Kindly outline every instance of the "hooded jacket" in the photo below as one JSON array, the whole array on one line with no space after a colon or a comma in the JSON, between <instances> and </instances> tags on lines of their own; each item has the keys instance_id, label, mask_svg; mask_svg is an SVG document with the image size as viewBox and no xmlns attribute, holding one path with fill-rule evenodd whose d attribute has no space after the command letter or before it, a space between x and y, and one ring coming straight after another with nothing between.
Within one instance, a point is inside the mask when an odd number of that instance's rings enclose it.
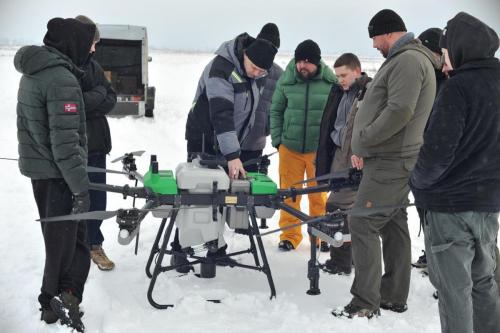
<instances>
[{"instance_id":1,"label":"hooded jacket","mask_svg":"<svg viewBox=\"0 0 500 333\"><path fill-rule=\"evenodd\" d=\"M77 78L82 76L83 72L73 64L69 58L54 48L45 46L25 46L16 53L14 63L17 70L23 74L19 85L17 111L17 126L19 161L19 167L22 174L32 179L64 178L73 193L80 193L88 190L88 178L86 170L87 160L87 147L84 105L81 89Z\"/></svg>"},{"instance_id":2,"label":"hooded jacket","mask_svg":"<svg viewBox=\"0 0 500 333\"><path fill-rule=\"evenodd\" d=\"M418 39L412 39L399 48L390 50L388 58L382 65L372 81L368 86L366 93L355 118L351 145L353 153L362 157L383 157L387 158L416 157L423 141L423 132L435 98L436 88L435 69L438 65L431 51L422 45Z\"/></svg>"},{"instance_id":3,"label":"hooded jacket","mask_svg":"<svg viewBox=\"0 0 500 333\"><path fill-rule=\"evenodd\" d=\"M193 105L188 115L185 138L188 142L188 151L190 146L201 146L203 141L215 152L219 151L229 160L238 158L243 144L255 123L255 111L259 102L260 93L256 81L247 77L243 65L243 52L255 39L245 33L232 40L223 43L216 52L216 56L205 68L199 81Z\"/></svg>"},{"instance_id":4,"label":"hooded jacket","mask_svg":"<svg viewBox=\"0 0 500 333\"><path fill-rule=\"evenodd\" d=\"M500 206L500 63L494 56L499 44L498 36L489 26L465 13L459 13L447 23L446 44L454 70L449 72L450 78L446 81L435 102L415 168L411 174L410 185L417 207L433 211L450 212L476 211L491 212L499 212Z\"/></svg>"},{"instance_id":5,"label":"hooded jacket","mask_svg":"<svg viewBox=\"0 0 500 333\"><path fill-rule=\"evenodd\" d=\"M281 144L294 151L301 153L316 152L318 145L319 132L321 119L323 112L331 87L337 80L332 70L321 60L318 69L317 74L309 80L304 81L297 72L294 59L292 59L287 66L284 72L278 81L273 97L270 114L271 116L271 131L272 145L276 147Z\"/></svg>"}]
</instances>

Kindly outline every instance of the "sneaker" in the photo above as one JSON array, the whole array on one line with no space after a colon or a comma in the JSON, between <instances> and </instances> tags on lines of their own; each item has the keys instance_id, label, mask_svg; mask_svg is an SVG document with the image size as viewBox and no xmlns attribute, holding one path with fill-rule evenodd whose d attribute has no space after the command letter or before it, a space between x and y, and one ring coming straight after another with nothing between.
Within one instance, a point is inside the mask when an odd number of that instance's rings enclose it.
<instances>
[{"instance_id":1,"label":"sneaker","mask_svg":"<svg viewBox=\"0 0 500 333\"><path fill-rule=\"evenodd\" d=\"M111 261L106 255L101 245L92 245L90 253L91 253L91 258L93 262L97 265L99 269L105 271L112 270L115 266L114 262Z\"/></svg>"},{"instance_id":2,"label":"sneaker","mask_svg":"<svg viewBox=\"0 0 500 333\"><path fill-rule=\"evenodd\" d=\"M79 307L79 300L75 296L68 292L62 292L61 294L51 299L50 304L53 311L60 320L61 324L72 328L79 332L83 333L85 329L84 325L81 319Z\"/></svg>"},{"instance_id":3,"label":"sneaker","mask_svg":"<svg viewBox=\"0 0 500 333\"><path fill-rule=\"evenodd\" d=\"M45 322L48 324L52 324L56 322L60 319L59 318L54 311L50 308L40 308L41 313L41 317L40 320Z\"/></svg>"},{"instance_id":4,"label":"sneaker","mask_svg":"<svg viewBox=\"0 0 500 333\"><path fill-rule=\"evenodd\" d=\"M207 252L207 258L211 258L215 259L215 262L217 266L228 267L226 266L233 267L238 263L238 262L230 257L227 257L227 251L226 253L227 245L224 245L224 246L220 248L215 252Z\"/></svg>"},{"instance_id":5,"label":"sneaker","mask_svg":"<svg viewBox=\"0 0 500 333\"><path fill-rule=\"evenodd\" d=\"M332 259L327 259L329 260L326 260L324 265L321 266L322 270L330 274L335 275L344 275L349 276L351 273L352 267L344 268L339 266L334 263Z\"/></svg>"},{"instance_id":6,"label":"sneaker","mask_svg":"<svg viewBox=\"0 0 500 333\"><path fill-rule=\"evenodd\" d=\"M426 253L422 249L423 255L421 255L417 261L418 262L412 263L413 268L414 267L419 268L426 268L427 266Z\"/></svg>"},{"instance_id":7,"label":"sneaker","mask_svg":"<svg viewBox=\"0 0 500 333\"><path fill-rule=\"evenodd\" d=\"M399 313L402 313L408 310L407 304L395 303L388 302L384 302L382 301L380 305L380 308L391 311Z\"/></svg>"},{"instance_id":8,"label":"sneaker","mask_svg":"<svg viewBox=\"0 0 500 333\"><path fill-rule=\"evenodd\" d=\"M437 290L432 294L434 295L432 295L434 299L438 300L439 299L439 295Z\"/></svg>"},{"instance_id":9,"label":"sneaker","mask_svg":"<svg viewBox=\"0 0 500 333\"><path fill-rule=\"evenodd\" d=\"M186 274L190 272L190 271L194 271L193 267L185 256L173 254L170 259L170 265L173 266L182 265L180 266L175 268L176 272Z\"/></svg>"},{"instance_id":10,"label":"sneaker","mask_svg":"<svg viewBox=\"0 0 500 333\"><path fill-rule=\"evenodd\" d=\"M278 248L282 251L283 251L287 252L295 249L293 245L290 241L286 240L283 240L279 242Z\"/></svg>"},{"instance_id":11,"label":"sneaker","mask_svg":"<svg viewBox=\"0 0 500 333\"><path fill-rule=\"evenodd\" d=\"M324 241L321 241L320 248L320 252L328 252L330 251L330 247L328 243Z\"/></svg>"},{"instance_id":12,"label":"sneaker","mask_svg":"<svg viewBox=\"0 0 500 333\"><path fill-rule=\"evenodd\" d=\"M345 317L349 318L360 317L365 317L368 319L370 319L375 316L377 317L380 316L380 310L378 309L373 310L354 305L354 304L351 303L347 305L342 309L335 309L330 313L336 317Z\"/></svg>"}]
</instances>

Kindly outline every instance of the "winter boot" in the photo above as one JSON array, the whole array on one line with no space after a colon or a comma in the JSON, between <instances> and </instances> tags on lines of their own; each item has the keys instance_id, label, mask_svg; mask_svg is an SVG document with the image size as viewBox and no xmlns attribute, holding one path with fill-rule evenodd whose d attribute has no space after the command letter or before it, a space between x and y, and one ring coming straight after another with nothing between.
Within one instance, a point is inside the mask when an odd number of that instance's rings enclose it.
<instances>
[{"instance_id":1,"label":"winter boot","mask_svg":"<svg viewBox=\"0 0 500 333\"><path fill-rule=\"evenodd\" d=\"M40 319L48 324L52 324L56 322L60 319L59 318L54 311L50 308L40 308L41 313L41 317Z\"/></svg>"},{"instance_id":2,"label":"winter boot","mask_svg":"<svg viewBox=\"0 0 500 333\"><path fill-rule=\"evenodd\" d=\"M278 246L279 250L286 252L290 251L295 249L293 245L290 241L286 240L281 240L283 241L280 241Z\"/></svg>"},{"instance_id":3,"label":"winter boot","mask_svg":"<svg viewBox=\"0 0 500 333\"><path fill-rule=\"evenodd\" d=\"M82 333L86 330L82 321L79 308L79 300L75 296L68 292L65 291L51 299L50 304L51 308L60 320L61 324L71 327L77 331Z\"/></svg>"},{"instance_id":4,"label":"winter boot","mask_svg":"<svg viewBox=\"0 0 500 333\"><path fill-rule=\"evenodd\" d=\"M349 276L350 275L352 270L352 266L346 267L341 267L334 263L334 260L330 259L329 259L327 260L326 260L324 265L321 266L322 270L330 274L337 275L345 275Z\"/></svg>"},{"instance_id":5,"label":"winter boot","mask_svg":"<svg viewBox=\"0 0 500 333\"><path fill-rule=\"evenodd\" d=\"M91 258L93 262L97 265L99 269L105 271L112 270L115 266L115 265L106 255L101 245L92 245L90 253L91 253Z\"/></svg>"},{"instance_id":6,"label":"winter boot","mask_svg":"<svg viewBox=\"0 0 500 333\"><path fill-rule=\"evenodd\" d=\"M380 306L381 309L388 310L399 313L402 313L408 310L407 304L395 303L381 301Z\"/></svg>"},{"instance_id":7,"label":"winter boot","mask_svg":"<svg viewBox=\"0 0 500 333\"><path fill-rule=\"evenodd\" d=\"M351 303L342 308L338 309L334 309L331 313L336 317L345 317L349 318L360 317L365 317L369 319L370 319L374 316L378 317L379 315L380 317L380 310L378 309L374 309L374 310L361 307Z\"/></svg>"},{"instance_id":8,"label":"winter boot","mask_svg":"<svg viewBox=\"0 0 500 333\"><path fill-rule=\"evenodd\" d=\"M426 268L427 266L426 254L425 251L422 250L423 253L415 263L412 263L412 266L418 268Z\"/></svg>"}]
</instances>

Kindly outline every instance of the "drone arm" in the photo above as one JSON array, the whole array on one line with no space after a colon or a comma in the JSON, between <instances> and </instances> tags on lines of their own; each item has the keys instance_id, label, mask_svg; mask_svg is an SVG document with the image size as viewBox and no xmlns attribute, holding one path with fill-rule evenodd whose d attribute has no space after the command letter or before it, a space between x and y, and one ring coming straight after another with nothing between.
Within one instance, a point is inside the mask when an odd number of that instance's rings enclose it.
<instances>
[{"instance_id":1,"label":"drone arm","mask_svg":"<svg viewBox=\"0 0 500 333\"><path fill-rule=\"evenodd\" d=\"M118 193L120 193L125 197L129 196L137 198L142 198L147 199L151 196L148 192L145 187L131 187L127 185L123 186L119 186L104 184L90 183L89 189L93 190Z\"/></svg>"}]
</instances>

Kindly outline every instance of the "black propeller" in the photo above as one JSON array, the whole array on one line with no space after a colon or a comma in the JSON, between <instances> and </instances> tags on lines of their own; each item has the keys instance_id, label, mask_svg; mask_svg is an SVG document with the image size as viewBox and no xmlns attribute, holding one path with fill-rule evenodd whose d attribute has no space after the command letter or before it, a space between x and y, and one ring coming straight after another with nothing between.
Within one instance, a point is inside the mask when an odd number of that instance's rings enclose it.
<instances>
[{"instance_id":1,"label":"black propeller","mask_svg":"<svg viewBox=\"0 0 500 333\"><path fill-rule=\"evenodd\" d=\"M127 153L111 161L111 163L114 163L120 161L125 158L131 155L134 156L141 156L146 152L143 150L139 151L135 151L130 153Z\"/></svg>"}]
</instances>

